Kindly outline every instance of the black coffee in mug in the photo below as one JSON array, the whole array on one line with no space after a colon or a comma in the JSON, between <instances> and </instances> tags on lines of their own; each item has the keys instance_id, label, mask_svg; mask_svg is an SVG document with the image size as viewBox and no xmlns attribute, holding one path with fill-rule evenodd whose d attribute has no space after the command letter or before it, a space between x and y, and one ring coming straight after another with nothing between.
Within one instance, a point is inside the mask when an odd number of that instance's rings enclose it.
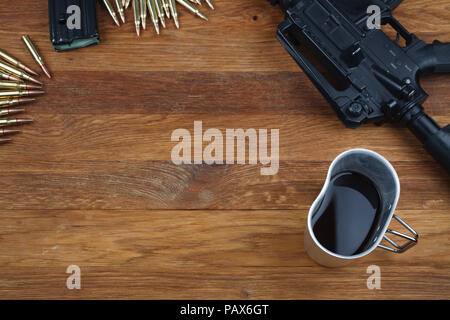
<instances>
[{"instance_id":1,"label":"black coffee in mug","mask_svg":"<svg viewBox=\"0 0 450 320\"><path fill-rule=\"evenodd\" d=\"M359 173L347 171L338 174L330 180L329 187L319 207L312 217L311 224L317 241L324 247L330 251L343 256L350 256L358 254L368 249L373 243L373 235L379 225L378 221L380 216L381 208L381 201L380 196L373 182L365 176Z\"/></svg>"},{"instance_id":2,"label":"black coffee in mug","mask_svg":"<svg viewBox=\"0 0 450 320\"><path fill-rule=\"evenodd\" d=\"M341 154L333 161L329 169L322 190L309 209L307 221L307 228L304 234L304 246L307 253L311 258L322 266L331 267L340 267L362 258L378 248L397 253L402 253L413 247L418 241L418 234L394 213L400 196L400 185L397 173L390 163L382 156L372 151L365 149L352 149ZM390 229L389 224L393 218L398 222L408 231L410 235ZM391 238L395 237L403 240L401 245ZM384 244L380 243L385 240Z\"/></svg>"}]
</instances>

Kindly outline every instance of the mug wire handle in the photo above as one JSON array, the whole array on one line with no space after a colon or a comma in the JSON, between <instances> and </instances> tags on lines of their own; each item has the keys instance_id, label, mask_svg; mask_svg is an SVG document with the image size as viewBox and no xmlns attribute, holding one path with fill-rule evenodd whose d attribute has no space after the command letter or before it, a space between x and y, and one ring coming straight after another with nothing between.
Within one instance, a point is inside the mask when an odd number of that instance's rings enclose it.
<instances>
[{"instance_id":1,"label":"mug wire handle","mask_svg":"<svg viewBox=\"0 0 450 320\"><path fill-rule=\"evenodd\" d=\"M406 251L418 243L419 234L406 223L396 215L394 213L393 217L405 228L412 234L412 236L406 235L397 231L390 229L388 229L383 237L386 241L392 245L393 247L386 246L382 245L378 245L378 247L391 252L398 253L402 253ZM401 238L409 241L400 247L397 243L387 236L388 233Z\"/></svg>"}]
</instances>

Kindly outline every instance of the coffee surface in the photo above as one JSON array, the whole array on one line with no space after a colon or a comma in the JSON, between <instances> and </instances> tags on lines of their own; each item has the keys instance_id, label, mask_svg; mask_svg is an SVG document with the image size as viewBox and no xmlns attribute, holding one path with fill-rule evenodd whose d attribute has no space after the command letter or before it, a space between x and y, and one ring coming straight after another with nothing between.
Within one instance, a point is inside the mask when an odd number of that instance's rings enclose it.
<instances>
[{"instance_id":1,"label":"coffee surface","mask_svg":"<svg viewBox=\"0 0 450 320\"><path fill-rule=\"evenodd\" d=\"M371 239L380 214L380 196L372 181L363 175L352 172L346 172L336 175L332 180L320 206L312 218L312 226L314 234L318 241L327 249L335 253L346 256L350 256L358 254L368 249L371 244Z\"/></svg>"}]
</instances>

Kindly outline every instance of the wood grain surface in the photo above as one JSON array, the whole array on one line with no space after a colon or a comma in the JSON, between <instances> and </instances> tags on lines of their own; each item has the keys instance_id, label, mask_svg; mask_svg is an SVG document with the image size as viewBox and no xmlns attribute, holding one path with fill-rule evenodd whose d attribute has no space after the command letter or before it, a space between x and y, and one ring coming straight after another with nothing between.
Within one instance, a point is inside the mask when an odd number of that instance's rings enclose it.
<instances>
[{"instance_id":1,"label":"wood grain surface","mask_svg":"<svg viewBox=\"0 0 450 320\"><path fill-rule=\"evenodd\" d=\"M46 95L27 107L27 115L35 119L11 144L1 146L0 229L0 298L55 299L103 298L188 299L450 299L450 180L446 172L438 166L409 132L397 125L366 126L356 130L345 129L326 102L275 39L276 26L283 20L282 12L264 0L216 0L216 11L203 10L211 21L205 23L180 8L181 30L169 26L159 37L147 30L139 40L135 35L130 9L127 13L128 23L117 29L103 7L98 10L102 45L65 53L55 53L49 40L47 1L24 0L3 2L0 11L0 47L37 69L19 37L28 33L41 52L55 78L46 81ZM384 155L398 171L402 190L397 212L420 233L420 243L404 255L396 255L379 250L346 268L325 269L309 259L302 245L308 208L321 190L330 162L341 152L355 147L369 148ZM280 128L280 170L276 176L260 176L258 165L176 165L171 162L171 132L178 128L192 129L195 120L202 120L204 128ZM406 0L394 13L400 22L427 42L437 39L450 43L450 4L448 0ZM422 84L430 95L425 107L442 125L450 123L450 78L446 75L424 77ZM66 268L73 264L80 266L82 273L82 290L66 289ZM367 290L367 269L370 265L379 265L382 273L381 290Z\"/></svg>"}]
</instances>

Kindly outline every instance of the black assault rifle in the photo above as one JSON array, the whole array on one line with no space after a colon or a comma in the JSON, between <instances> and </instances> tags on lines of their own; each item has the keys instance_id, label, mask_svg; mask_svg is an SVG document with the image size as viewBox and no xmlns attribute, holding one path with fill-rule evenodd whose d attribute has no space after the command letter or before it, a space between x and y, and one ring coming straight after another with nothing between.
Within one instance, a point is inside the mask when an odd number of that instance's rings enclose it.
<instances>
[{"instance_id":1,"label":"black assault rifle","mask_svg":"<svg viewBox=\"0 0 450 320\"><path fill-rule=\"evenodd\" d=\"M425 111L421 105L428 96L419 84L419 77L426 73L443 73L450 72L450 44L444 44L437 41L428 45L409 32L392 16L392 12L403 0L270 0L272 4L278 4L286 14L286 19L278 28L278 38L283 45L333 107L339 117L347 127L356 128L365 123L381 123L389 121L398 121L410 129L423 144L430 154L450 173L450 125L442 129ZM397 33L397 39L393 40L382 30L381 25L390 25ZM375 24L377 14L380 19L380 25Z\"/></svg>"}]
</instances>

